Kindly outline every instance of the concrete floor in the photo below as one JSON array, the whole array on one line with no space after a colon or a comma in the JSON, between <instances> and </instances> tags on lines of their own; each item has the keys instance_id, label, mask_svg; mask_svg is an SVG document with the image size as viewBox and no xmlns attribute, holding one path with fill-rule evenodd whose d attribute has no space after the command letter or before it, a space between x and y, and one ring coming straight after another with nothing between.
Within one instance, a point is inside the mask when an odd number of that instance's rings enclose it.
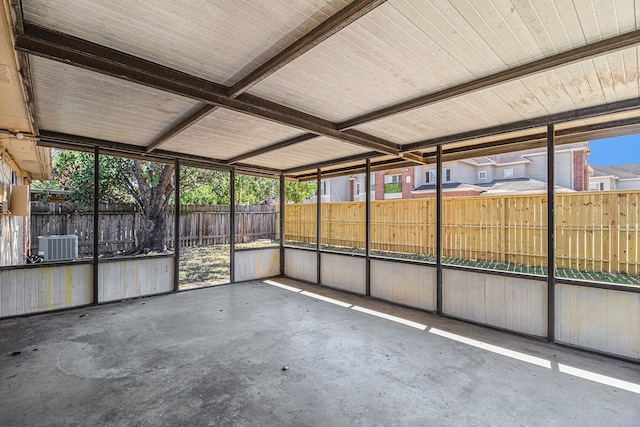
<instances>
[{"instance_id":1,"label":"concrete floor","mask_svg":"<svg viewBox=\"0 0 640 427\"><path fill-rule=\"evenodd\" d=\"M529 339L280 278L278 282L427 325L426 331L260 282L229 285L52 314L0 321L0 422L1 426L76 425L250 425L254 426L449 425L531 426L536 425L627 426L640 425L640 366ZM627 381L613 386L599 383L609 378ZM581 378L585 372L599 374L595 381Z\"/></svg>"}]
</instances>

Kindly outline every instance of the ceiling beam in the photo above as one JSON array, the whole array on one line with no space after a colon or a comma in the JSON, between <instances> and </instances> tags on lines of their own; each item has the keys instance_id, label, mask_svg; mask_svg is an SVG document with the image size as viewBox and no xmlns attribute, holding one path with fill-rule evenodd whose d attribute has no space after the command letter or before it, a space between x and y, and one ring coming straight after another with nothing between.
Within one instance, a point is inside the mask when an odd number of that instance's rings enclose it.
<instances>
[{"instance_id":1,"label":"ceiling beam","mask_svg":"<svg viewBox=\"0 0 640 427\"><path fill-rule=\"evenodd\" d=\"M254 85L286 65L364 15L387 0L357 0L345 7L273 57L228 89L228 95L234 99ZM197 121L214 111L218 107L207 104L192 116L187 117L159 136L148 145L147 152L152 151L174 136L186 129Z\"/></svg>"},{"instance_id":2,"label":"ceiling beam","mask_svg":"<svg viewBox=\"0 0 640 427\"><path fill-rule=\"evenodd\" d=\"M371 172L391 170L415 166L415 164L401 158L394 158L380 161L377 162L373 160L370 167ZM330 178L348 175L352 175L366 172L366 166L363 162L362 164L330 169L321 172L322 178ZM316 172L305 173L291 176L291 177L300 181L308 181L316 179Z\"/></svg>"},{"instance_id":3,"label":"ceiling beam","mask_svg":"<svg viewBox=\"0 0 640 427\"><path fill-rule=\"evenodd\" d=\"M338 124L337 129L344 130L359 125L432 104L456 97L492 87L510 81L546 71L551 69L627 48L640 45L640 29L589 44L528 63L501 71L484 77L450 87L403 102L367 113Z\"/></svg>"},{"instance_id":4,"label":"ceiling beam","mask_svg":"<svg viewBox=\"0 0 640 427\"><path fill-rule=\"evenodd\" d=\"M303 172L330 166L334 166L342 164L361 160L365 160L368 158L372 158L381 156L382 154L375 152L367 152L369 153L358 154L340 158L331 160L324 161L306 165L288 169L282 171L285 175L292 174L298 172Z\"/></svg>"},{"instance_id":5,"label":"ceiling beam","mask_svg":"<svg viewBox=\"0 0 640 427\"><path fill-rule=\"evenodd\" d=\"M188 113L187 117L184 118L154 139L146 148L146 152L150 153L164 143L176 135L205 117L210 113L217 108L216 106L205 104L203 105L199 105L195 111Z\"/></svg>"},{"instance_id":6,"label":"ceiling beam","mask_svg":"<svg viewBox=\"0 0 640 427\"><path fill-rule=\"evenodd\" d=\"M145 147L128 144L112 141L86 137L45 130L41 130L38 144L42 146L53 146L68 149L83 151L83 149L92 149L96 147L110 154L125 157L129 157L142 160L162 162L171 162L176 159L186 162L187 165L191 164L197 167L206 167L219 170L230 170L231 166L227 164L223 160L175 152L163 150L156 150L151 154L146 153ZM237 164L232 167L241 172L257 173L263 176L267 175L271 177L279 176L282 171L277 169L241 164Z\"/></svg>"},{"instance_id":7,"label":"ceiling beam","mask_svg":"<svg viewBox=\"0 0 640 427\"><path fill-rule=\"evenodd\" d=\"M546 145L547 132L539 132L525 136L505 138L487 142L443 150L443 161L462 160L466 159L538 148ZM612 121L555 130L555 136L556 145L560 146L580 142L584 142L595 139L627 135L635 133L640 129L640 116ZM425 155L425 159L429 164L437 162L435 154Z\"/></svg>"},{"instance_id":8,"label":"ceiling beam","mask_svg":"<svg viewBox=\"0 0 640 427\"><path fill-rule=\"evenodd\" d=\"M461 142L486 137L496 136L502 134L530 129L545 126L550 123L558 124L562 123L605 115L640 109L640 98L633 98L627 100L569 111L543 116L537 118L504 124L471 131L439 137L408 144L402 145L402 150L411 151L415 151L440 145Z\"/></svg>"},{"instance_id":9,"label":"ceiling beam","mask_svg":"<svg viewBox=\"0 0 640 427\"><path fill-rule=\"evenodd\" d=\"M314 134L305 134L294 137L278 142L241 154L233 157L225 161L228 164L234 164L242 160L258 156L262 154L283 148L305 141L313 139L318 136Z\"/></svg>"},{"instance_id":10,"label":"ceiling beam","mask_svg":"<svg viewBox=\"0 0 640 427\"><path fill-rule=\"evenodd\" d=\"M245 94L235 98L229 96L227 87L130 55L65 34L24 22L24 33L16 37L16 48L21 51L136 83L249 115L300 129L317 135L321 135L378 151L385 154L398 155L400 150L398 144L360 132L337 130L336 124L330 121L256 97Z\"/></svg>"},{"instance_id":11,"label":"ceiling beam","mask_svg":"<svg viewBox=\"0 0 640 427\"><path fill-rule=\"evenodd\" d=\"M355 0L336 13L299 39L232 86L229 91L229 96L237 96L297 58L377 7L387 0Z\"/></svg>"}]
</instances>

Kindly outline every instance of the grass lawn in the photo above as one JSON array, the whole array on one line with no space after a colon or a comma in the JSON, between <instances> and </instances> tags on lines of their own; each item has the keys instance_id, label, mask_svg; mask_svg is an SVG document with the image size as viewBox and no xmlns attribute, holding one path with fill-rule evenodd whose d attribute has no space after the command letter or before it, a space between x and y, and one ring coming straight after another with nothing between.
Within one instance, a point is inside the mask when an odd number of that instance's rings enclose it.
<instances>
[{"instance_id":1,"label":"grass lawn","mask_svg":"<svg viewBox=\"0 0 640 427\"><path fill-rule=\"evenodd\" d=\"M230 282L230 247L227 243L222 245L198 246L186 247L180 248L180 258L179 281L181 290L222 284ZM260 240L259 241L248 243L236 244L236 249L270 246L277 244L270 241Z\"/></svg>"}]
</instances>

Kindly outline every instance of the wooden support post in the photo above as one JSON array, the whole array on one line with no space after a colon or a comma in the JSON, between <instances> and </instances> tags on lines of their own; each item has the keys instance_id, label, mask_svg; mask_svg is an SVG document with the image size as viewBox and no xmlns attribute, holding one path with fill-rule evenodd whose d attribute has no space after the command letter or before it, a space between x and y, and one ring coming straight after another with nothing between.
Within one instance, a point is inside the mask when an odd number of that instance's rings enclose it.
<instances>
[{"instance_id":1,"label":"wooden support post","mask_svg":"<svg viewBox=\"0 0 640 427\"><path fill-rule=\"evenodd\" d=\"M99 267L99 175L99 149L96 145L94 149L94 183L93 206L93 284L93 298L92 300L93 304L98 304L99 300L99 277L98 273Z\"/></svg>"},{"instance_id":2,"label":"wooden support post","mask_svg":"<svg viewBox=\"0 0 640 427\"><path fill-rule=\"evenodd\" d=\"M443 244L442 240L443 236L443 208L442 203L443 199L442 188L442 172L443 168L442 161L442 147L440 144L437 148L437 168L436 175L437 173L436 200L436 309L438 314L443 315L443 273L442 269L443 253Z\"/></svg>"},{"instance_id":3,"label":"wooden support post","mask_svg":"<svg viewBox=\"0 0 640 427\"><path fill-rule=\"evenodd\" d=\"M230 172L230 232L229 230L230 238L230 282L234 284L235 278L235 273L234 269L235 265L235 241L236 233L235 210L235 168L232 168Z\"/></svg>"},{"instance_id":4,"label":"wooden support post","mask_svg":"<svg viewBox=\"0 0 640 427\"><path fill-rule=\"evenodd\" d=\"M179 280L180 258L180 159L175 159L174 181L175 185L174 194L174 237L173 241L174 255L174 275L173 279L174 285L174 292L179 292Z\"/></svg>"},{"instance_id":5,"label":"wooden support post","mask_svg":"<svg viewBox=\"0 0 640 427\"><path fill-rule=\"evenodd\" d=\"M547 246L548 266L547 306L548 314L548 322L547 339L551 342L555 342L555 128L553 124L549 124L547 131L547 172L548 176L547 193L548 202L547 219L548 247Z\"/></svg>"}]
</instances>

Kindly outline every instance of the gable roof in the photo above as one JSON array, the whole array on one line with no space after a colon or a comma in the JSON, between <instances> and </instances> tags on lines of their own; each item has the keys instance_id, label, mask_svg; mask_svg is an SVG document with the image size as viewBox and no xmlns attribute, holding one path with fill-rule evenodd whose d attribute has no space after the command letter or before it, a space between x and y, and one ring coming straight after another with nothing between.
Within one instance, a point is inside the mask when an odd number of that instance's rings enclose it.
<instances>
[{"instance_id":1,"label":"gable roof","mask_svg":"<svg viewBox=\"0 0 640 427\"><path fill-rule=\"evenodd\" d=\"M472 158L463 161L476 165L491 164L495 166L517 163L528 163L532 162L526 157L531 155L546 154L546 147L527 150ZM567 144L559 147L556 149L564 151L569 150L576 150L580 149L585 150L589 150L589 142L578 142L580 143Z\"/></svg>"},{"instance_id":2,"label":"gable roof","mask_svg":"<svg viewBox=\"0 0 640 427\"><path fill-rule=\"evenodd\" d=\"M640 162L635 164L626 164L620 165L606 166L590 165L593 170L592 176L596 177L601 176L610 176L612 175L617 177L620 179L627 179L640 178Z\"/></svg>"}]
</instances>

